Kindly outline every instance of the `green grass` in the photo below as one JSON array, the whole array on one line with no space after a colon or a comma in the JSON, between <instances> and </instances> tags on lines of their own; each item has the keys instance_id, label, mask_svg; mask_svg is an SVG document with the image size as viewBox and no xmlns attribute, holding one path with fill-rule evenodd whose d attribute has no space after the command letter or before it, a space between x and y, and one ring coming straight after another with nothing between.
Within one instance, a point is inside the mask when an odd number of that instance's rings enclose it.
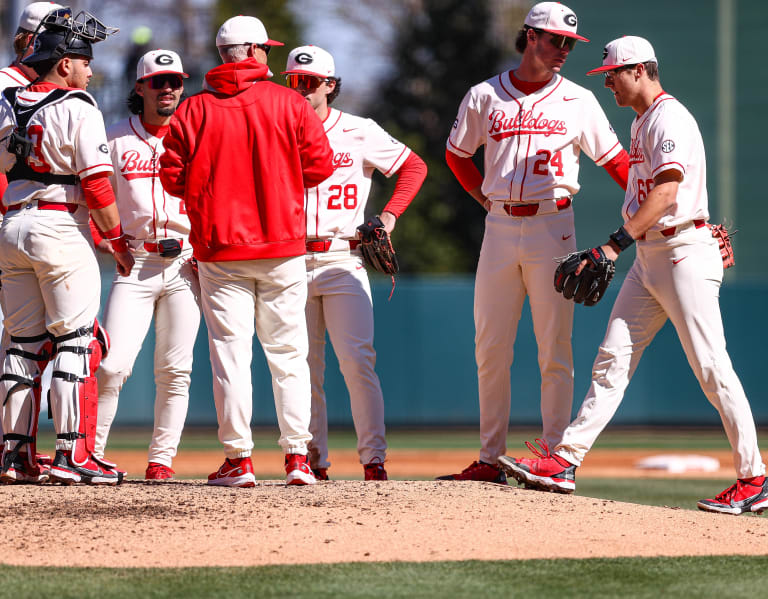
<instances>
[{"instance_id":1,"label":"green grass","mask_svg":"<svg viewBox=\"0 0 768 599\"><path fill-rule=\"evenodd\" d=\"M761 595L768 576L768 557L729 557L556 560L349 564L245 568L143 569L121 570L115 569L37 568L0 566L0 598L37 598L52 597L76 599L126 597L191 599L200 597L233 599L249 597L334 598L456 598L509 597L606 598L610 597L650 599L748 597Z\"/></svg>"}]
</instances>

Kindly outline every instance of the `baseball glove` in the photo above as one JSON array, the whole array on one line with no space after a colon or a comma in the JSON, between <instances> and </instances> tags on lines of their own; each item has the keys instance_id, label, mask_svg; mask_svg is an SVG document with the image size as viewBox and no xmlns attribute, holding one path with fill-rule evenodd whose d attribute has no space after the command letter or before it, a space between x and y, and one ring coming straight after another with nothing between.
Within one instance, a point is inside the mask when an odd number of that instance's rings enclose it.
<instances>
[{"instance_id":1,"label":"baseball glove","mask_svg":"<svg viewBox=\"0 0 768 599\"><path fill-rule=\"evenodd\" d=\"M603 295L615 273L615 265L613 261L608 259L600 246L586 251L572 253L562 258L555 272L554 281L555 290L567 299L572 299L577 303L582 303L586 306L592 306L602 299ZM589 262L577 276L576 271L583 260Z\"/></svg>"},{"instance_id":2,"label":"baseball glove","mask_svg":"<svg viewBox=\"0 0 768 599\"><path fill-rule=\"evenodd\" d=\"M724 224L717 225L710 225L712 235L718 242L723 262L723 268L726 269L734 266L735 262L734 253L731 240L732 233L731 235Z\"/></svg>"},{"instance_id":3,"label":"baseball glove","mask_svg":"<svg viewBox=\"0 0 768 599\"><path fill-rule=\"evenodd\" d=\"M398 273L399 266L395 251L383 223L378 216L374 216L365 223L357 227L361 234L361 253L366 263L372 268L378 271L391 276Z\"/></svg>"}]
</instances>

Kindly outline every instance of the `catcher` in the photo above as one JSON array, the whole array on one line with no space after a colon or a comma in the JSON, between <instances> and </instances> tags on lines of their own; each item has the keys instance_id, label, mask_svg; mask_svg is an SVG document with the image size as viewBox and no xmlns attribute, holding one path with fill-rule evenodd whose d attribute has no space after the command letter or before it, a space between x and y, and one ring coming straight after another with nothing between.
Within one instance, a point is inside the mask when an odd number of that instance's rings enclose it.
<instances>
[{"instance_id":1,"label":"catcher","mask_svg":"<svg viewBox=\"0 0 768 599\"><path fill-rule=\"evenodd\" d=\"M631 107L637 115L632 124L629 180L622 212L626 221L603 246L588 251L573 274L568 274L567 259L558 269L555 282L564 292L589 302L599 300L609 279L607 274L618 254L637 242L637 256L621 287L592 370L592 384L576 418L569 426L551 454L543 441L538 449L529 444L537 459L500 456L499 463L507 473L522 483L542 489L567 493L575 491L575 471L617 409L641 356L668 318L673 323L689 363L707 399L718 412L732 447L737 481L713 498L699 500L698 509L735 515L768 509L768 487L750 406L727 352L718 296L725 267L734 264L729 236L722 226L709 226L704 144L695 118L678 100L663 91L659 79L659 69L652 45L642 37L626 36L608 43L603 54L603 65L589 74L605 72L605 86L610 89L619 105ZM664 393L663 381L659 381L657 393ZM579 279L588 268L596 272Z\"/></svg>"}]
</instances>

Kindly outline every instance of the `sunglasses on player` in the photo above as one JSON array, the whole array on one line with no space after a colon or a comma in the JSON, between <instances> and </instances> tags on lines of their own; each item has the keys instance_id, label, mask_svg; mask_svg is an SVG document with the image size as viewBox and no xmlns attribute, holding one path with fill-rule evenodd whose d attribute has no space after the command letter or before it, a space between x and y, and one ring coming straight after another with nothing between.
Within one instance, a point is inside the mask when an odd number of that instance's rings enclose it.
<instances>
[{"instance_id":1,"label":"sunglasses on player","mask_svg":"<svg viewBox=\"0 0 768 599\"><path fill-rule=\"evenodd\" d=\"M569 37L562 35L549 33L542 30L534 29L540 36L543 33L547 33L549 36L549 40L552 45L557 48L560 49L567 47L569 51L573 50L577 42L576 38Z\"/></svg>"},{"instance_id":2,"label":"sunglasses on player","mask_svg":"<svg viewBox=\"0 0 768 599\"><path fill-rule=\"evenodd\" d=\"M310 91L314 91L323 83L327 83L331 81L331 79L317 76L302 74L289 74L285 76L289 88L294 89L302 88Z\"/></svg>"},{"instance_id":3,"label":"sunglasses on player","mask_svg":"<svg viewBox=\"0 0 768 599\"><path fill-rule=\"evenodd\" d=\"M272 46L263 44L256 44L258 48L262 49L265 53L267 55L269 55L270 51Z\"/></svg>"},{"instance_id":4,"label":"sunglasses on player","mask_svg":"<svg viewBox=\"0 0 768 599\"><path fill-rule=\"evenodd\" d=\"M183 79L181 75L175 74L162 74L158 75L152 76L145 80L151 89L158 90L168 87L172 89L180 89L183 85Z\"/></svg>"}]
</instances>

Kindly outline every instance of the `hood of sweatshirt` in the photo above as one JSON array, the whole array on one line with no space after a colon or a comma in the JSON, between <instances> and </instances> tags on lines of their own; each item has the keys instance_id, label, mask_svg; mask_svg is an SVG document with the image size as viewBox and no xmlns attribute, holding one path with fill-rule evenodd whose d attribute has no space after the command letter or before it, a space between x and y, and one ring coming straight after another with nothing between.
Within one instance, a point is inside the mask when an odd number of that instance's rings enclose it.
<instances>
[{"instance_id":1,"label":"hood of sweatshirt","mask_svg":"<svg viewBox=\"0 0 768 599\"><path fill-rule=\"evenodd\" d=\"M210 70L205 76L205 80L211 90L217 93L228 95L235 95L250 87L254 82L267 79L269 71L268 67L251 58L239 62L222 64Z\"/></svg>"}]
</instances>

